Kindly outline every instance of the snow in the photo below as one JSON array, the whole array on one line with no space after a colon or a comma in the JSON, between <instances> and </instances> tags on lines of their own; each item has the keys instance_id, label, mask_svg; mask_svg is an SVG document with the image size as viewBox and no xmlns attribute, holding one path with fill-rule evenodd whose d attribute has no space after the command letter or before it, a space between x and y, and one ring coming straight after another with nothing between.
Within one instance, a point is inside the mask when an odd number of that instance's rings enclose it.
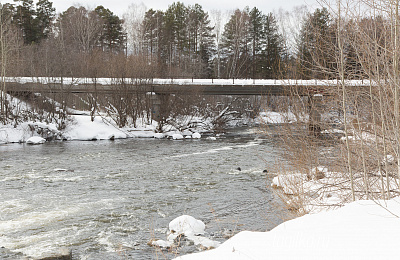
<instances>
[{"instance_id":1,"label":"snow","mask_svg":"<svg viewBox=\"0 0 400 260\"><path fill-rule=\"evenodd\" d=\"M283 223L268 232L260 232L242 231L215 249L179 257L175 260L220 259L272 259L276 260L301 259L313 260L324 259L349 259L353 260L378 259L398 259L398 242L400 238L400 196L389 200L359 200L355 202L348 203L350 189L348 179L345 174L330 171L326 166L318 166L310 170L309 175L298 172L291 172L274 177L271 184L282 191L289 199L286 203L297 205L293 208L306 215ZM375 173L376 178L371 181L370 185L371 192L379 192L382 182L386 183L386 178ZM355 175L355 187L362 187L362 173ZM391 190L398 190L396 179L392 178L389 181ZM391 155L386 160L390 161Z\"/></svg>"},{"instance_id":2,"label":"snow","mask_svg":"<svg viewBox=\"0 0 400 260\"><path fill-rule=\"evenodd\" d=\"M317 214L309 214L286 222L267 232L258 232L242 231L215 249L179 257L175 260L190 260L205 259L210 260L217 259L243 260L254 259L272 259L276 260L287 259L305 259L309 260L330 259L349 259L353 260L384 259L398 259L398 243L400 239L400 198L395 198L389 201L373 201L367 200L350 203L339 209Z\"/></svg>"},{"instance_id":3,"label":"snow","mask_svg":"<svg viewBox=\"0 0 400 260\"><path fill-rule=\"evenodd\" d=\"M338 172L334 172L323 166L312 168L308 174L297 172L289 172L281 174L273 178L271 186L278 189L275 191L283 197L287 198L286 203L288 208L297 210L302 213L309 213L313 214L338 208L346 204L351 195L351 183L348 175ZM369 177L368 185L371 192L379 194L383 185L386 186L389 182L390 190L394 191L398 190L397 182L395 178L391 177L386 177L386 173L373 172ZM364 199L363 195L364 179L363 173L353 173L354 183L354 187L356 187L356 199Z\"/></svg>"},{"instance_id":4,"label":"snow","mask_svg":"<svg viewBox=\"0 0 400 260\"><path fill-rule=\"evenodd\" d=\"M184 138L182 134L173 134L172 137L173 140L179 140L184 139Z\"/></svg>"},{"instance_id":5,"label":"snow","mask_svg":"<svg viewBox=\"0 0 400 260\"><path fill-rule=\"evenodd\" d=\"M99 117L95 117L93 122L91 121L91 117L82 115L74 116L75 122L76 123L72 125L68 125L65 131L65 135L68 140L99 140L117 138L126 138L127 134L123 132L119 129L113 126L106 123Z\"/></svg>"},{"instance_id":6,"label":"snow","mask_svg":"<svg viewBox=\"0 0 400 260\"><path fill-rule=\"evenodd\" d=\"M42 144L46 142L47 141L43 138L38 136L33 136L29 138L26 142L27 144L31 144L35 145L38 144Z\"/></svg>"},{"instance_id":7,"label":"snow","mask_svg":"<svg viewBox=\"0 0 400 260\"><path fill-rule=\"evenodd\" d=\"M185 236L200 235L204 234L205 230L205 225L202 221L195 219L195 218L188 215L184 215L179 217L178 217L173 220L169 223L169 227L170 231L174 234L184 234Z\"/></svg>"},{"instance_id":8,"label":"snow","mask_svg":"<svg viewBox=\"0 0 400 260\"><path fill-rule=\"evenodd\" d=\"M297 118L296 117L293 113L289 112L284 112L286 113L280 112L276 112L269 111L265 112L261 112L259 117L262 123L269 124L277 124L290 123L297 122Z\"/></svg>"},{"instance_id":9,"label":"snow","mask_svg":"<svg viewBox=\"0 0 400 260\"><path fill-rule=\"evenodd\" d=\"M25 122L20 124L15 127L12 125L0 125L0 143L15 143L26 142L28 138L34 135L40 135L40 133L52 133L57 139L86 141L91 140L102 140L128 138L153 138L160 139L168 137L174 140L191 139L200 139L202 134L186 130L186 131L181 132L168 125L169 132L160 133L156 133L157 123L147 124L138 118L138 120L135 127L129 127L119 128L112 119L105 115L99 115L95 116L92 122L90 115L79 114L70 116L71 119L64 130L58 130L56 125L52 123L48 124L40 122Z\"/></svg>"},{"instance_id":10,"label":"snow","mask_svg":"<svg viewBox=\"0 0 400 260\"><path fill-rule=\"evenodd\" d=\"M159 139L161 139L165 137L166 136L162 133L155 133L154 136L154 138Z\"/></svg>"},{"instance_id":11,"label":"snow","mask_svg":"<svg viewBox=\"0 0 400 260\"><path fill-rule=\"evenodd\" d=\"M169 224L169 234L166 241L162 240L156 240L151 242L151 245L165 248L169 248L175 246L180 246L174 244L177 239L179 244L179 237L183 236L187 239L192 241L196 246L201 246L201 248L207 248L209 249L218 247L220 244L220 242L212 240L208 238L203 236L205 233L205 224L200 220L198 220L191 216L187 215L182 215L172 220Z\"/></svg>"},{"instance_id":12,"label":"snow","mask_svg":"<svg viewBox=\"0 0 400 260\"><path fill-rule=\"evenodd\" d=\"M192 134L192 138L195 139L200 139L201 138L201 134L200 134L196 132L197 133Z\"/></svg>"}]
</instances>

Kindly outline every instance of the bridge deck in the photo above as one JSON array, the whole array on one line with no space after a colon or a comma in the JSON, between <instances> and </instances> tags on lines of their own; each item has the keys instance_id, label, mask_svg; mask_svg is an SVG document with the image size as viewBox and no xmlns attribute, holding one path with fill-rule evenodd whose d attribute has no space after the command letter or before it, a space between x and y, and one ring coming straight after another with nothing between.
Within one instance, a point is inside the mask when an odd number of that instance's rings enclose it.
<instances>
[{"instance_id":1,"label":"bridge deck","mask_svg":"<svg viewBox=\"0 0 400 260\"><path fill-rule=\"evenodd\" d=\"M152 79L144 80L126 79L123 81L120 79L98 78L97 80L85 78L24 78L6 78L6 84L8 92L25 92L58 93L62 92L69 93L89 93L93 92L104 93L111 93L119 91L130 92L134 93L139 92L153 92L159 94L189 94L224 95L289 95L294 93L300 95L319 94L329 94L333 91L337 91L338 82L335 80L255 80L221 79ZM370 82L366 80L345 81L346 87L359 88L365 88L370 86Z\"/></svg>"}]
</instances>

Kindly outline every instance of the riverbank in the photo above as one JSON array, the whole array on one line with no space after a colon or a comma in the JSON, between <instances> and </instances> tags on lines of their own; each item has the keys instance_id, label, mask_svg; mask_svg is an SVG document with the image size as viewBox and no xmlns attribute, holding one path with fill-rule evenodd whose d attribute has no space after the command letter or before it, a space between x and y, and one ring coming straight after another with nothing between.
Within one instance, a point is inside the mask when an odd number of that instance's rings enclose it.
<instances>
[{"instance_id":1,"label":"riverbank","mask_svg":"<svg viewBox=\"0 0 400 260\"><path fill-rule=\"evenodd\" d=\"M257 232L243 231L231 238L216 249L199 253L179 257L175 260L226 259L237 260L260 259L272 259L276 260L297 259L317 260L322 259L349 259L353 260L394 259L398 259L398 242L400 238L400 198L395 198L387 201L374 201L368 200L352 202L338 209L316 214L310 214L285 222L268 232Z\"/></svg>"},{"instance_id":2,"label":"riverbank","mask_svg":"<svg viewBox=\"0 0 400 260\"><path fill-rule=\"evenodd\" d=\"M382 183L389 183L393 198L389 200L364 200L358 195L362 193L362 187L363 176L355 176L356 197L357 201L348 203L351 197L350 181L347 175L329 171L327 167L320 166L313 169L309 176L294 172L278 175L273 178L271 185L291 210L298 212L301 216L281 224L268 232L241 232L224 243L216 249L199 253L179 257L175 260L220 259L233 259L237 260L258 259L273 259L278 260L285 259L349 259L353 260L378 259L396 259L398 254L397 245L400 238L400 198L395 195L398 190L397 179L393 177L381 178L377 175L369 177L372 184L369 188L372 193L375 189L378 193Z\"/></svg>"},{"instance_id":3,"label":"riverbank","mask_svg":"<svg viewBox=\"0 0 400 260\"><path fill-rule=\"evenodd\" d=\"M57 125L53 123L36 122L30 121L24 122L17 125L10 124L4 125L0 125L0 143L25 143L31 136L39 136L47 140L76 140L80 141L97 140L107 140L131 138L159 138L182 139L198 139L204 134L212 135L213 126L211 121L203 118L192 118L192 124L184 130L180 130L171 125L164 126L163 133L157 133L158 122L153 121L149 124L145 119L138 119L136 123L136 127L127 127L119 128L112 119L104 115L95 116L93 120L87 112L81 112L81 115L71 115L64 130L58 130ZM259 125L260 123L277 124L287 122L292 122L295 118L290 114L271 112L261 112L259 117L255 119L244 119L240 121L234 120L229 122L228 126L233 127L239 125Z\"/></svg>"}]
</instances>

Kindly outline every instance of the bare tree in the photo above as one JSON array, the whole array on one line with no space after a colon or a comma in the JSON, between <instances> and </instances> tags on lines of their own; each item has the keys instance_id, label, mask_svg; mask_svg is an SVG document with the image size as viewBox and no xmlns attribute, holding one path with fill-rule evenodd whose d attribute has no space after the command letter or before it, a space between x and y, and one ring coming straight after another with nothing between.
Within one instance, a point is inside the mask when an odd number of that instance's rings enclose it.
<instances>
[{"instance_id":1,"label":"bare tree","mask_svg":"<svg viewBox=\"0 0 400 260\"><path fill-rule=\"evenodd\" d=\"M9 8L10 7L8 4L2 5L0 4L0 61L1 65L0 70L1 83L0 90L0 120L6 124L7 119L9 116L10 111L9 111L7 95L6 78L8 71L9 64L13 63L12 62L12 53L16 51L19 47L18 34L16 29L11 22L11 16L12 14Z\"/></svg>"}]
</instances>

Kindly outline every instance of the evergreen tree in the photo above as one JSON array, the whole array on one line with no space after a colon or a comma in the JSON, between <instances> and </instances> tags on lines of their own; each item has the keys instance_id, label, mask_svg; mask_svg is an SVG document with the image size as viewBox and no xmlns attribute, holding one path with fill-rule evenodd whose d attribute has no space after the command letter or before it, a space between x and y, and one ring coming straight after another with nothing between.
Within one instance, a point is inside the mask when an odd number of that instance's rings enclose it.
<instances>
[{"instance_id":1,"label":"evergreen tree","mask_svg":"<svg viewBox=\"0 0 400 260\"><path fill-rule=\"evenodd\" d=\"M262 77L269 79L275 79L279 77L281 70L283 66L284 48L283 39L278 30L278 26L275 18L273 14L270 13L264 17L265 46L262 51Z\"/></svg>"},{"instance_id":2,"label":"evergreen tree","mask_svg":"<svg viewBox=\"0 0 400 260\"><path fill-rule=\"evenodd\" d=\"M224 76L228 78L249 77L251 52L249 54L251 39L249 34L250 28L250 24L249 11L246 7L242 12L238 8L231 17L227 24L225 25L223 34L222 35L222 51L223 61L225 68Z\"/></svg>"},{"instance_id":3,"label":"evergreen tree","mask_svg":"<svg viewBox=\"0 0 400 260\"><path fill-rule=\"evenodd\" d=\"M325 78L329 76L321 72L321 68L327 68L328 66L333 64L332 59L329 55L329 49L331 45L332 39L331 27L330 26L331 21L329 13L326 8L321 9L317 8L312 14L308 14L303 22L300 33L300 37L297 44L297 55L299 62L299 67L300 77L307 79L318 78Z\"/></svg>"},{"instance_id":4,"label":"evergreen tree","mask_svg":"<svg viewBox=\"0 0 400 260\"><path fill-rule=\"evenodd\" d=\"M103 49L107 50L111 52L119 52L124 50L126 38L123 29L122 25L123 21L116 15L108 9L101 6L95 7L95 11L103 21L103 30L100 39Z\"/></svg>"},{"instance_id":5,"label":"evergreen tree","mask_svg":"<svg viewBox=\"0 0 400 260\"><path fill-rule=\"evenodd\" d=\"M194 74L203 77L208 78L212 76L212 65L211 58L215 51L215 36L212 32L214 28L210 26L209 14L204 11L200 5L196 4L189 7L188 27L189 35L189 58L190 62L194 62Z\"/></svg>"},{"instance_id":6,"label":"evergreen tree","mask_svg":"<svg viewBox=\"0 0 400 260\"><path fill-rule=\"evenodd\" d=\"M35 17L39 40L42 39L47 38L51 30L52 23L55 17L55 8L53 8L53 4L47 0L39 0L37 4L36 5L36 17Z\"/></svg>"},{"instance_id":7,"label":"evergreen tree","mask_svg":"<svg viewBox=\"0 0 400 260\"><path fill-rule=\"evenodd\" d=\"M183 68L183 58L187 53L185 52L188 45L187 29L187 14L188 10L186 6L181 2L177 2L169 6L165 13L164 33L163 34L164 38L163 39L167 46L166 50L168 54L168 64L170 68L174 65L178 68Z\"/></svg>"},{"instance_id":8,"label":"evergreen tree","mask_svg":"<svg viewBox=\"0 0 400 260\"><path fill-rule=\"evenodd\" d=\"M14 23L18 25L21 29L23 33L24 43L26 44L39 43L43 39L47 38L51 30L52 23L55 17L55 8L53 8L52 3L47 0L39 0L35 7L33 0L18 0L15 2L19 2L14 15Z\"/></svg>"},{"instance_id":9,"label":"evergreen tree","mask_svg":"<svg viewBox=\"0 0 400 260\"><path fill-rule=\"evenodd\" d=\"M266 33L264 29L264 24L265 16L255 7L249 12L250 18L250 35L252 43L252 74L252 78L255 78L259 76L259 73L262 68L262 58L261 56L264 45L264 41Z\"/></svg>"},{"instance_id":10,"label":"evergreen tree","mask_svg":"<svg viewBox=\"0 0 400 260\"><path fill-rule=\"evenodd\" d=\"M143 22L144 33L143 40L144 38L145 53L154 60L154 56L157 52L157 59L160 67L168 66L168 76L174 76L173 73L179 73L181 77L185 74L189 76L211 77L211 61L214 48L214 37L208 14L197 4L193 6L186 7L183 3L178 2L170 5L168 9L164 12L151 9L146 12Z\"/></svg>"},{"instance_id":11,"label":"evergreen tree","mask_svg":"<svg viewBox=\"0 0 400 260\"><path fill-rule=\"evenodd\" d=\"M143 51L145 55L149 57L150 62L154 61L153 56L157 58L158 49L158 41L160 37L161 26L163 18L163 14L158 11L152 10L154 9L149 9L145 14L143 21L143 39L144 41L142 45L144 49Z\"/></svg>"}]
</instances>

